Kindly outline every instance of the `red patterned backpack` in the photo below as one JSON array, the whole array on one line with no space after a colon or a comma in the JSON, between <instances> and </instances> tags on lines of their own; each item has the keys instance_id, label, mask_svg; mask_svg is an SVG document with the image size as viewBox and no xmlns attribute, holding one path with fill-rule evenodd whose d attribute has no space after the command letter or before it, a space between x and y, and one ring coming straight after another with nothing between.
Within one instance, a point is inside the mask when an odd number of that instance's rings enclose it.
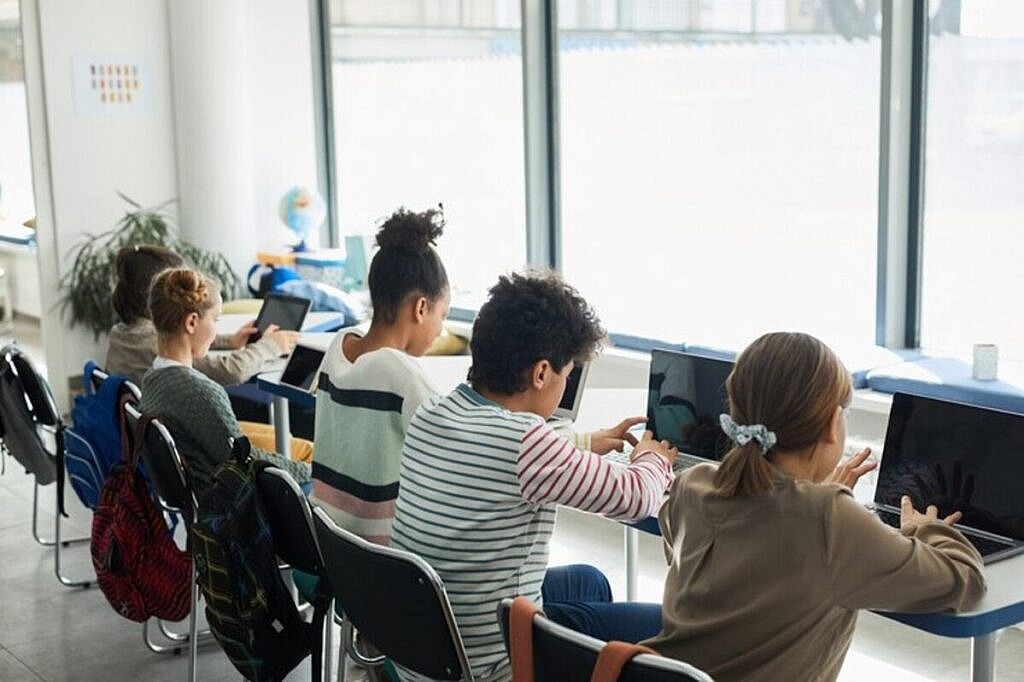
<instances>
[{"instance_id":1,"label":"red patterned backpack","mask_svg":"<svg viewBox=\"0 0 1024 682\"><path fill-rule=\"evenodd\" d=\"M180 621L189 615L191 561L189 554L177 547L162 514L158 510L144 479L137 470L144 432L150 420L144 417L140 422L134 451L122 416L122 460L114 465L103 486L93 518L91 538L91 556L99 587L115 610L124 617L140 623L153 616L169 621ZM131 399L126 395L121 402Z\"/></svg>"}]
</instances>

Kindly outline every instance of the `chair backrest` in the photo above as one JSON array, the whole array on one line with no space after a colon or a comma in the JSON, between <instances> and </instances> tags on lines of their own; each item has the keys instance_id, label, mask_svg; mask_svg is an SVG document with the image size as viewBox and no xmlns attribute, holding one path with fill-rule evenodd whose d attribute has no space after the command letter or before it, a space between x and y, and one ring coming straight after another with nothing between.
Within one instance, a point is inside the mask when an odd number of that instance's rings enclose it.
<instances>
[{"instance_id":1,"label":"chair backrest","mask_svg":"<svg viewBox=\"0 0 1024 682\"><path fill-rule=\"evenodd\" d=\"M541 614L537 614L533 620L532 634L535 682L590 682L593 669L604 642L552 622ZM641 653L624 666L619 677L620 682L713 682L710 676L689 664L668 658ZM498 617L508 649L509 617L512 599L503 599L498 608Z\"/></svg>"},{"instance_id":2,"label":"chair backrest","mask_svg":"<svg viewBox=\"0 0 1024 682\"><path fill-rule=\"evenodd\" d=\"M275 552L280 559L294 568L307 573L318 575L322 574L323 566L315 536L310 506L298 485L288 473L276 467L266 467L257 474L256 484L272 534Z\"/></svg>"},{"instance_id":3,"label":"chair backrest","mask_svg":"<svg viewBox=\"0 0 1024 682\"><path fill-rule=\"evenodd\" d=\"M104 382L112 376L100 368L94 366L91 376L91 380L94 391L98 390ZM141 391L138 386L129 380L126 380L124 385L132 394L135 401L137 402L141 400Z\"/></svg>"},{"instance_id":4,"label":"chair backrest","mask_svg":"<svg viewBox=\"0 0 1024 682\"><path fill-rule=\"evenodd\" d=\"M183 513L187 518L192 519L195 502L187 480L182 462L172 437L164 425L155 418L146 424L141 454L152 484L165 510L174 513ZM125 403L124 408L129 433L133 439L136 435L142 416L137 407L131 403Z\"/></svg>"},{"instance_id":5,"label":"chair backrest","mask_svg":"<svg viewBox=\"0 0 1024 682\"><path fill-rule=\"evenodd\" d=\"M325 564L325 569L336 599L340 601L346 617L365 639L397 664L433 679L446 680L473 680L468 660L443 584L434 570L419 557L411 553L369 542L337 526L322 508L313 509L314 526Z\"/></svg>"}]
</instances>

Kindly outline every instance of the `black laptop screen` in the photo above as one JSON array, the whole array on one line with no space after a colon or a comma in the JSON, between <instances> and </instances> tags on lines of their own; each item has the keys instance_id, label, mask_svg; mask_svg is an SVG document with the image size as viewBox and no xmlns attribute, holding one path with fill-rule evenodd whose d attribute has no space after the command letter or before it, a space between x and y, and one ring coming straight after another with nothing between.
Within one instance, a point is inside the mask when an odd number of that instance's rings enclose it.
<instances>
[{"instance_id":1,"label":"black laptop screen","mask_svg":"<svg viewBox=\"0 0 1024 682\"><path fill-rule=\"evenodd\" d=\"M1021 483L1024 479L1024 416L928 398L896 393L894 398L888 424L875 498L875 502L898 507L903 494L909 495L919 511L929 504L936 504L942 517L958 510L964 514L961 524L1017 539L1024 539L1024 497Z\"/></svg>"},{"instance_id":2,"label":"black laptop screen","mask_svg":"<svg viewBox=\"0 0 1024 682\"><path fill-rule=\"evenodd\" d=\"M708 459L720 460L731 445L719 426L719 415L728 412L725 383L734 363L692 354L657 349L652 351L647 412L648 426L659 440L668 440L681 451Z\"/></svg>"},{"instance_id":3,"label":"black laptop screen","mask_svg":"<svg viewBox=\"0 0 1024 682\"><path fill-rule=\"evenodd\" d=\"M565 410L572 410L576 402L577 394L580 388L580 382L582 375L584 364L576 364L566 379L565 389L558 407Z\"/></svg>"}]
</instances>

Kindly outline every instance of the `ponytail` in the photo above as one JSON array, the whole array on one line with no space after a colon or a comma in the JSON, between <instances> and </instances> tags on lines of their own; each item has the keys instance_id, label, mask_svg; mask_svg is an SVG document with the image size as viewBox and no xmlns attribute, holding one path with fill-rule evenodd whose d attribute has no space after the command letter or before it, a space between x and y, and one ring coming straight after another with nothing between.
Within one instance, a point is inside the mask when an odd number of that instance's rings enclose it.
<instances>
[{"instance_id":1,"label":"ponytail","mask_svg":"<svg viewBox=\"0 0 1024 682\"><path fill-rule=\"evenodd\" d=\"M744 445L736 445L727 452L718 468L714 480L714 485L718 493L726 497L755 495L771 491L773 487L771 466L757 443L749 442Z\"/></svg>"}]
</instances>

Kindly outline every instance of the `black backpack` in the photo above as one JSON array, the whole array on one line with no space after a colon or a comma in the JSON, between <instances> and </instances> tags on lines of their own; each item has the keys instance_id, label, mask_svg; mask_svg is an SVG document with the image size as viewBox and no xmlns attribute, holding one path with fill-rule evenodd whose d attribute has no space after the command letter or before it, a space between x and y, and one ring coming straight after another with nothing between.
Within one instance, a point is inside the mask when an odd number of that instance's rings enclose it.
<instances>
[{"instance_id":1,"label":"black backpack","mask_svg":"<svg viewBox=\"0 0 1024 682\"><path fill-rule=\"evenodd\" d=\"M269 464L251 459L248 439L240 438L235 441L231 458L215 470L209 486L199 492L197 517L191 527L192 549L211 631L237 669L248 679L256 682L281 680L311 652L311 626L303 621L279 572L271 532L255 485L256 473Z\"/></svg>"},{"instance_id":2,"label":"black backpack","mask_svg":"<svg viewBox=\"0 0 1024 682\"><path fill-rule=\"evenodd\" d=\"M31 364L16 346L10 345L0 350L0 413L2 420L0 435L3 450L14 457L29 473L35 475L38 485L48 485L58 478L58 462L54 455L47 451L36 428L40 425L34 413L49 412L48 403L49 398ZM57 429L59 423L43 424Z\"/></svg>"}]
</instances>

